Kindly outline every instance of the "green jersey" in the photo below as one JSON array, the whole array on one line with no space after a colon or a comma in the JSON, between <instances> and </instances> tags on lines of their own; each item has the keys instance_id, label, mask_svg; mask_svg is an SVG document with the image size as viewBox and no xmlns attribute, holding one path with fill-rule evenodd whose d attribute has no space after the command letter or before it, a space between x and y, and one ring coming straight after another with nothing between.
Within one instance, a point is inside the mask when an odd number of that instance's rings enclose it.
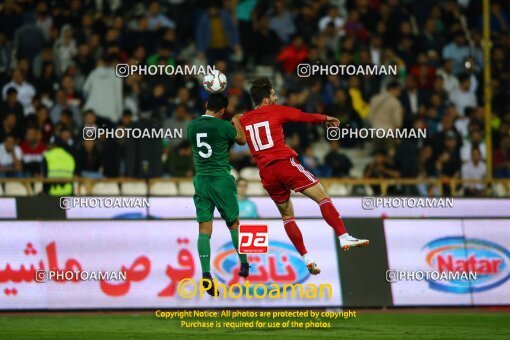
<instances>
[{"instance_id":1,"label":"green jersey","mask_svg":"<svg viewBox=\"0 0 510 340\"><path fill-rule=\"evenodd\" d=\"M203 115L189 123L188 127L188 137L192 144L192 150L195 163L196 175L222 176L230 174L231 166L229 162L228 152L229 148L235 141L237 134L236 129L227 121L210 116Z\"/></svg>"}]
</instances>

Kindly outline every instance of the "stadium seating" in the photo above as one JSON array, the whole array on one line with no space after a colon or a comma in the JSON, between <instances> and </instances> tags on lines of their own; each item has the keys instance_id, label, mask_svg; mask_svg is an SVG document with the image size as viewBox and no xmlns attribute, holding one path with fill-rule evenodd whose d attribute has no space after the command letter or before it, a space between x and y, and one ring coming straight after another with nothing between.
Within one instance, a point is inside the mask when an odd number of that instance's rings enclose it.
<instances>
[{"instance_id":1,"label":"stadium seating","mask_svg":"<svg viewBox=\"0 0 510 340\"><path fill-rule=\"evenodd\" d=\"M149 194L153 196L177 196L179 192L176 183L172 182L162 181L155 181L150 185L149 190Z\"/></svg>"},{"instance_id":2,"label":"stadium seating","mask_svg":"<svg viewBox=\"0 0 510 340\"><path fill-rule=\"evenodd\" d=\"M30 194L28 189L27 188L23 183L13 182L8 182L6 183L5 184L5 196L27 196Z\"/></svg>"},{"instance_id":3,"label":"stadium seating","mask_svg":"<svg viewBox=\"0 0 510 340\"><path fill-rule=\"evenodd\" d=\"M121 191L122 195L127 196L143 196L147 195L148 191L148 190L147 186L145 182L124 182L122 183L121 184Z\"/></svg>"},{"instance_id":4,"label":"stadium seating","mask_svg":"<svg viewBox=\"0 0 510 340\"><path fill-rule=\"evenodd\" d=\"M183 181L179 183L179 195L187 196L191 196L194 195L195 192L193 184L191 181Z\"/></svg>"},{"instance_id":5,"label":"stadium seating","mask_svg":"<svg viewBox=\"0 0 510 340\"><path fill-rule=\"evenodd\" d=\"M247 195L252 196L261 196L266 195L266 191L265 190L260 182L249 182L248 185L247 191Z\"/></svg>"},{"instance_id":6,"label":"stadium seating","mask_svg":"<svg viewBox=\"0 0 510 340\"><path fill-rule=\"evenodd\" d=\"M108 195L115 196L120 195L120 191L118 183L102 182L94 183L91 194L93 195L104 196L110 196Z\"/></svg>"},{"instance_id":7,"label":"stadium seating","mask_svg":"<svg viewBox=\"0 0 510 340\"><path fill-rule=\"evenodd\" d=\"M240 173L240 177L244 178L248 180L260 180L260 177L258 168L252 167L245 167L247 168L243 168Z\"/></svg>"}]
</instances>

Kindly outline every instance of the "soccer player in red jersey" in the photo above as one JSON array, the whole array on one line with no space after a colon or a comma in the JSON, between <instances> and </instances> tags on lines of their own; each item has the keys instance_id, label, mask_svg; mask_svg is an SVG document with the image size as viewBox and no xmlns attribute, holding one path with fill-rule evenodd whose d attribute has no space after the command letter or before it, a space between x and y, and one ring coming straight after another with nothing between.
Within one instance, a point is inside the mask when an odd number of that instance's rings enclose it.
<instances>
[{"instance_id":1,"label":"soccer player in red jersey","mask_svg":"<svg viewBox=\"0 0 510 340\"><path fill-rule=\"evenodd\" d=\"M369 244L368 240L354 238L347 233L342 220L331 199L317 179L299 163L296 157L297 153L285 144L282 125L287 122L323 123L329 126L339 126L339 119L325 115L305 113L292 107L276 105L277 97L270 81L266 78L260 78L253 81L250 93L256 107L242 115L240 121L245 131L250 150L258 166L262 184L277 206L281 214L286 232L295 247L301 255L310 273L316 275L320 273L320 269L308 253L305 246L301 232L295 221L293 207L290 197L290 189L302 193L319 204L321 212L326 222L333 228L339 239L340 245L343 250L347 250L351 247L363 247Z\"/></svg>"}]
</instances>

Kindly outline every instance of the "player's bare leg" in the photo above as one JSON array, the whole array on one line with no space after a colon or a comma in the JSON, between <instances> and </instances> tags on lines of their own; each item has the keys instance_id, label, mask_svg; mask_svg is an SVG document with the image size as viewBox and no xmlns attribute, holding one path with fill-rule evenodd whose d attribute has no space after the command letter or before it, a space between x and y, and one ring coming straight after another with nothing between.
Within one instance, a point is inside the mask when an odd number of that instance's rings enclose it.
<instances>
[{"instance_id":1,"label":"player's bare leg","mask_svg":"<svg viewBox=\"0 0 510 340\"><path fill-rule=\"evenodd\" d=\"M205 222L199 222L199 235L197 245L198 250L202 269L202 284L204 288L208 294L214 297L218 297L218 291L214 285L212 276L210 272L210 240L212 232L212 221Z\"/></svg>"},{"instance_id":2,"label":"player's bare leg","mask_svg":"<svg viewBox=\"0 0 510 340\"><path fill-rule=\"evenodd\" d=\"M229 228L231 235L233 245L237 252L240 260L240 269L238 273L239 276L245 278L249 276L249 264L247 260L247 255L245 254L239 254L238 245L239 241L238 230L239 225L239 221L238 219L229 225L231 226L227 227Z\"/></svg>"},{"instance_id":3,"label":"player's bare leg","mask_svg":"<svg viewBox=\"0 0 510 340\"><path fill-rule=\"evenodd\" d=\"M295 247L302 256L306 266L309 271L312 275L316 275L320 273L320 269L315 262L311 257L307 251L305 246L302 234L300 230L295 221L293 207L291 199L283 203L276 203L277 206L281 214L283 221L285 230L289 238Z\"/></svg>"},{"instance_id":4,"label":"player's bare leg","mask_svg":"<svg viewBox=\"0 0 510 340\"><path fill-rule=\"evenodd\" d=\"M303 194L312 199L319 204L323 216L326 221L335 231L339 239L341 248L342 250L346 251L353 247L363 247L368 246L370 240L362 239L358 239L353 237L348 234L339 213L332 203L331 199L319 182L318 183L304 190Z\"/></svg>"}]
</instances>

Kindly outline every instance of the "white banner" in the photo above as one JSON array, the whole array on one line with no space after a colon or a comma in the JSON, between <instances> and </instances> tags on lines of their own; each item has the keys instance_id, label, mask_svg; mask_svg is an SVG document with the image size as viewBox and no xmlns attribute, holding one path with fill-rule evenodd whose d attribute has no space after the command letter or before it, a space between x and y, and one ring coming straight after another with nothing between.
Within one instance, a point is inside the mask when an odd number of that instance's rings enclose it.
<instances>
[{"instance_id":1,"label":"white banner","mask_svg":"<svg viewBox=\"0 0 510 340\"><path fill-rule=\"evenodd\" d=\"M0 198L0 219L16 219L17 217L16 199L14 198Z\"/></svg>"},{"instance_id":2,"label":"white banner","mask_svg":"<svg viewBox=\"0 0 510 340\"><path fill-rule=\"evenodd\" d=\"M272 285L295 284L299 283L305 286L327 284L331 286L332 297L312 298L308 295L303 296L259 299L249 298L245 295L239 298L220 297L215 299L209 296L184 298L177 291L177 282L185 278L201 279L201 267L196 247L198 227L194 221L68 221L52 222L32 221L0 222L0 309L145 308L232 307L338 306L342 304L335 240L331 228L322 221L317 220L301 221L300 225L308 249L323 271L319 276L310 276L300 256L287 238L281 221L244 221L253 224L267 224L269 228L269 253L249 255L251 267L249 280L251 284ZM215 221L211 245L211 270L213 277L230 287L236 283L243 283L237 276L239 259L231 243L231 236L223 221ZM43 283L35 282L35 270L49 268L53 270L93 272L126 272L126 280L114 281L50 281Z\"/></svg>"},{"instance_id":3,"label":"white banner","mask_svg":"<svg viewBox=\"0 0 510 340\"><path fill-rule=\"evenodd\" d=\"M385 220L384 224L388 257L388 265L394 279L391 284L394 305L461 305L510 304L510 294L510 224L510 220L466 220ZM476 279L463 277L443 279L436 276L441 275L456 275L454 274L476 273Z\"/></svg>"},{"instance_id":4,"label":"white banner","mask_svg":"<svg viewBox=\"0 0 510 340\"><path fill-rule=\"evenodd\" d=\"M485 199L453 198L453 207L422 208L418 207L412 208L382 206L371 209L363 209L363 197L337 197L332 200L342 217L353 218L410 217L424 218L429 217L456 217L460 218L471 217L477 218L498 217L510 217L510 199ZM192 197L152 197L149 215L153 218L175 219L180 218L195 218L196 214ZM299 196L292 198L295 213L297 218L323 218L317 204L307 197ZM260 218L280 218L280 214L273 201L267 197L254 197L250 198L255 204ZM79 218L94 218L94 210L90 208L87 214L81 214ZM68 214L68 218L78 218L76 214ZM220 218L217 210L215 217Z\"/></svg>"},{"instance_id":5,"label":"white banner","mask_svg":"<svg viewBox=\"0 0 510 340\"><path fill-rule=\"evenodd\" d=\"M463 228L465 235L467 256L470 261L479 271L477 280L478 284L472 287L473 304L477 305L500 304L510 305L510 220L463 220Z\"/></svg>"}]
</instances>

